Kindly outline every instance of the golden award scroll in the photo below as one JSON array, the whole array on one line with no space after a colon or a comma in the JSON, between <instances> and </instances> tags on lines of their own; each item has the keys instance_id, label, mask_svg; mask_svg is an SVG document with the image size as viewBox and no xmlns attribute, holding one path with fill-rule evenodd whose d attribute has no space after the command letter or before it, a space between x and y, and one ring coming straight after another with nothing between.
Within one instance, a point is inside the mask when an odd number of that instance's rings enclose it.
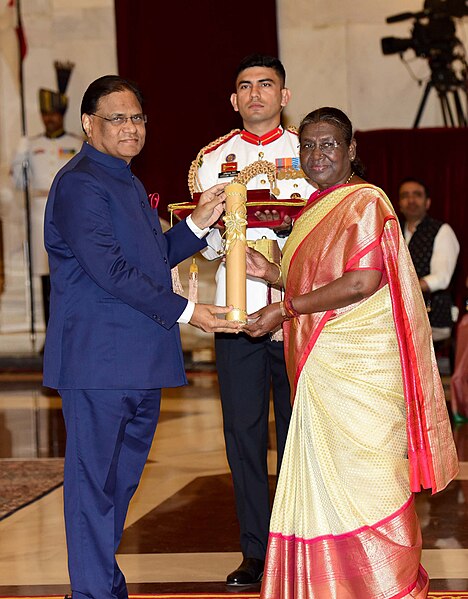
<instances>
[{"instance_id":1,"label":"golden award scroll","mask_svg":"<svg viewBox=\"0 0 468 599\"><path fill-rule=\"evenodd\" d=\"M226 287L226 305L233 306L232 310L226 314L226 320L247 323L246 302L246 242L247 210L246 206L247 192L246 186L240 183L230 183L225 188L226 197L224 221L225 225L225 235Z\"/></svg>"}]
</instances>

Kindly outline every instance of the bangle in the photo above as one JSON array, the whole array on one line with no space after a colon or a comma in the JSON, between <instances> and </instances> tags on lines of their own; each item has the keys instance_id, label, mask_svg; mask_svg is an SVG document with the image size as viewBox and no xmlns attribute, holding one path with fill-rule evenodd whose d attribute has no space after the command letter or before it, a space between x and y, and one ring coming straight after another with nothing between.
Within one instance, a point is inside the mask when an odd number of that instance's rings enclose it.
<instances>
[{"instance_id":1,"label":"bangle","mask_svg":"<svg viewBox=\"0 0 468 599\"><path fill-rule=\"evenodd\" d=\"M300 316L300 314L294 307L292 303L292 298L288 298L284 300L284 310L287 315L287 318L291 319L292 318L296 318Z\"/></svg>"},{"instance_id":2,"label":"bangle","mask_svg":"<svg viewBox=\"0 0 468 599\"><path fill-rule=\"evenodd\" d=\"M268 283L271 285L276 285L281 281L282 277L282 270L280 264L276 263L277 262L273 262L271 263L275 265L278 267L279 273L277 278L275 281Z\"/></svg>"},{"instance_id":3,"label":"bangle","mask_svg":"<svg viewBox=\"0 0 468 599\"><path fill-rule=\"evenodd\" d=\"M283 320L286 320L291 318L287 313L285 308L284 301L280 301L279 303L279 307Z\"/></svg>"}]
</instances>

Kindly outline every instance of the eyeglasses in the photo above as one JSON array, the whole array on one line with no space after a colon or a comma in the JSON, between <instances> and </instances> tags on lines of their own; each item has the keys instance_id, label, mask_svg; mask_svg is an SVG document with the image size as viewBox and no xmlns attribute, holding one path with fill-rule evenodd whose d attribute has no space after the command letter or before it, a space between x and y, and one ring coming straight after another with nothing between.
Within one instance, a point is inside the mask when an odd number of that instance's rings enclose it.
<instances>
[{"instance_id":1,"label":"eyeglasses","mask_svg":"<svg viewBox=\"0 0 468 599\"><path fill-rule=\"evenodd\" d=\"M99 115L95 113L91 113L92 116L95 116L108 122L113 126L118 127L123 125L130 119L134 125L141 125L147 122L147 114L137 114L127 117L122 115L118 115L110 118Z\"/></svg>"},{"instance_id":2,"label":"eyeglasses","mask_svg":"<svg viewBox=\"0 0 468 599\"><path fill-rule=\"evenodd\" d=\"M314 152L318 146L321 153L328 155L332 154L338 146L342 145L343 142L338 142L335 140L331 141L325 141L318 144L311 142L305 142L300 144L299 148L301 152Z\"/></svg>"}]
</instances>

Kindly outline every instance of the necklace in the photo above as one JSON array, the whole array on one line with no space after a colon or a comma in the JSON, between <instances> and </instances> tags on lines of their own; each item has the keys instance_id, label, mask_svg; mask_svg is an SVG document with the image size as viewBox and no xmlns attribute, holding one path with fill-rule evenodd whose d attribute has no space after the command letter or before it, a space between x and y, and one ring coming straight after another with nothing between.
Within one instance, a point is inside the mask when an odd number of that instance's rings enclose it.
<instances>
[{"instance_id":1,"label":"necklace","mask_svg":"<svg viewBox=\"0 0 468 599\"><path fill-rule=\"evenodd\" d=\"M330 191L329 190L339 186L348 184L351 180L355 174L353 170L350 175L346 181L342 184L338 184L329 188L322 190L318 190L310 197L314 197L316 199L323 193L326 191Z\"/></svg>"}]
</instances>

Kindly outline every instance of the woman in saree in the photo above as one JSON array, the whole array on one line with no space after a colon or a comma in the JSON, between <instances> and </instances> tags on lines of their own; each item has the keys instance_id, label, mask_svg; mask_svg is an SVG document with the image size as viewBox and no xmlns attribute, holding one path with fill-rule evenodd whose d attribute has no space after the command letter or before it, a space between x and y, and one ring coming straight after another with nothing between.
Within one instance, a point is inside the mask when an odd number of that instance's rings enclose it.
<instances>
[{"instance_id":1,"label":"woman in saree","mask_svg":"<svg viewBox=\"0 0 468 599\"><path fill-rule=\"evenodd\" d=\"M282 271L286 299L252 314L244 330L253 336L262 335L283 323L287 367L292 390L293 412L273 509L261 599L395 599L427 597L429 577L420 563L422 543L413 494L425 487L440 492L457 473L458 465L442 388L433 353L430 328L420 288L391 203L381 190L365 182L359 169L351 123L345 114L336 108L321 108L304 117L299 130L301 167L318 188L296 220L283 252ZM274 283L279 279L278 266L252 251L248 253L248 273Z\"/></svg>"}]
</instances>

